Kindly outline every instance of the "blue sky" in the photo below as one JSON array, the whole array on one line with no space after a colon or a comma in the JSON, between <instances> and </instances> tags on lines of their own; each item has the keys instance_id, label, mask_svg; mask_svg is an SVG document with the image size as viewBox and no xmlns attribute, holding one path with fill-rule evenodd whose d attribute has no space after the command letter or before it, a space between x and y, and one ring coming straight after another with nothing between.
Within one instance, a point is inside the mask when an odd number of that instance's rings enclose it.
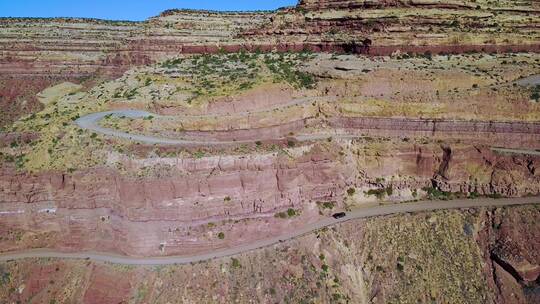
<instances>
[{"instance_id":1,"label":"blue sky","mask_svg":"<svg viewBox=\"0 0 540 304\"><path fill-rule=\"evenodd\" d=\"M270 10L285 6L295 5L298 0L178 0L68 0L0 0L0 17L82 17L106 19L119 20L144 20L149 17L154 16L167 9L179 8L217 10L231 10L235 11L242 10Z\"/></svg>"}]
</instances>

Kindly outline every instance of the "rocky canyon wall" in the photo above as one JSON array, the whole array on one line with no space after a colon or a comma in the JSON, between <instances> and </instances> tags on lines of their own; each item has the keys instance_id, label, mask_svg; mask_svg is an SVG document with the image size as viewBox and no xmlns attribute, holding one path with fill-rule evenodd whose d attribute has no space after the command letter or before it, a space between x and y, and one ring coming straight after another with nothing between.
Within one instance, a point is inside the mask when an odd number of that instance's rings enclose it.
<instances>
[{"instance_id":1,"label":"rocky canyon wall","mask_svg":"<svg viewBox=\"0 0 540 304\"><path fill-rule=\"evenodd\" d=\"M130 22L67 18L59 19L40 19L6 18L0 19L0 103L3 111L2 124L7 124L24 113L33 112L40 105L32 96L41 90L44 83L51 85L66 80L82 82L90 78L119 76L130 67L149 64L165 57L185 53L214 53L220 51L258 50L338 52L350 52L377 55L388 55L396 52L413 53L514 52L524 51L535 52L540 51L539 36L538 8L527 1L494 4L490 2L392 1L301 1L298 7L282 9L274 12L248 13L221 13L201 11L171 10L144 22ZM14 81L24 83L25 92L14 91L11 85Z\"/></svg>"},{"instance_id":2,"label":"rocky canyon wall","mask_svg":"<svg viewBox=\"0 0 540 304\"><path fill-rule=\"evenodd\" d=\"M384 200L422 198L429 187L437 187L445 191L484 195L497 194L507 196L516 196L540 193L540 178L536 169L540 162L538 157L500 155L482 147L390 144L384 148L377 144L367 150L363 144L353 144L346 154L317 145L310 150L299 149L294 156L277 155L212 157L199 160L166 158L139 160L124 160L119 171L95 169L72 173L43 173L36 175L16 173L5 168L0 178L1 216L2 246L4 251L36 247L49 247L65 250L101 250L133 255L186 254L232 246L283 233L317 220L324 215L323 202L332 202L338 210L346 207L349 203L378 201L368 190L379 189L393 189ZM278 214L287 214L288 210L295 210L289 219L282 219ZM350 197L349 189L356 189L355 197ZM226 236L222 240L216 236L220 231Z\"/></svg>"}]
</instances>

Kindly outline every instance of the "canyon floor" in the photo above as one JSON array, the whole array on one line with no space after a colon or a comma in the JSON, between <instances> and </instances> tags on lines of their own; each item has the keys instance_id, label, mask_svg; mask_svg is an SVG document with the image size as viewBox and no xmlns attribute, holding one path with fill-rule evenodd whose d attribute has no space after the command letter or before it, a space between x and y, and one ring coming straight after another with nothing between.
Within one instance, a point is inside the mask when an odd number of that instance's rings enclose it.
<instances>
[{"instance_id":1,"label":"canyon floor","mask_svg":"<svg viewBox=\"0 0 540 304\"><path fill-rule=\"evenodd\" d=\"M535 1L328 1L307 1L274 12L230 13L172 10L141 23L78 19L0 19L0 258L0 303L538 303L540 299L540 82L539 6ZM124 265L104 256L130 261L164 260L178 256L184 265ZM332 217L339 211L348 214L339 221ZM434 206L460 208L453 210L435 210ZM417 204L428 207L406 209Z\"/></svg>"}]
</instances>

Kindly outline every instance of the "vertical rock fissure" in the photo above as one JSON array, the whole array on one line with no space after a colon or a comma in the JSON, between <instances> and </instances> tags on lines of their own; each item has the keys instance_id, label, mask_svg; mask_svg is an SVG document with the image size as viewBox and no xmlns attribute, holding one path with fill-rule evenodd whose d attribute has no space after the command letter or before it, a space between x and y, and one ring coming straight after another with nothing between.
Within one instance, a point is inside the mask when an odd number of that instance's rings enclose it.
<instances>
[{"instance_id":1,"label":"vertical rock fissure","mask_svg":"<svg viewBox=\"0 0 540 304\"><path fill-rule=\"evenodd\" d=\"M517 282L521 284L523 280L519 274L510 264L506 262L498 256L495 252L491 251L490 254L490 258L492 261L498 265L513 277Z\"/></svg>"}]
</instances>

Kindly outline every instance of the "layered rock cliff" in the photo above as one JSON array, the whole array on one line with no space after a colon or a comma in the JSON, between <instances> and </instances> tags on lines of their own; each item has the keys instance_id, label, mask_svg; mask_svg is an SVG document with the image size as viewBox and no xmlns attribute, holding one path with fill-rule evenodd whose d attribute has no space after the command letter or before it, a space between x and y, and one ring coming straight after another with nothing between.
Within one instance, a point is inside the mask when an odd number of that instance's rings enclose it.
<instances>
[{"instance_id":1,"label":"layered rock cliff","mask_svg":"<svg viewBox=\"0 0 540 304\"><path fill-rule=\"evenodd\" d=\"M4 170L0 179L1 229L7 233L1 242L3 251L36 247L51 247L70 251L82 249L108 251L134 255L187 254L203 252L211 248L224 248L283 233L317 220L326 213L322 207L323 202L331 202L333 208L346 208L380 200L418 199L432 194L430 189L443 189L437 196L470 195L491 195L518 196L540 192L540 178L536 169L540 161L538 157L498 155L487 149L461 146L441 147L434 145L384 144L353 144L348 151L318 145L307 151L300 147L290 156L278 155L205 158L201 160L166 158L140 160L120 159L116 166L125 172L106 170L87 170L72 174L65 173L17 174L9 170ZM291 218L283 219L278 214L287 214L288 210L295 210ZM219 232L225 233L224 240L217 237Z\"/></svg>"},{"instance_id":2,"label":"layered rock cliff","mask_svg":"<svg viewBox=\"0 0 540 304\"><path fill-rule=\"evenodd\" d=\"M66 79L78 82L94 77L115 77L131 66L148 64L166 56L181 53L218 52L221 48L228 51L249 50L300 50L352 52L386 55L397 51L420 53L444 53L520 51L539 51L538 8L530 1L496 3L485 1L456 1L451 3L439 1L302 1L298 7L263 13L222 13L199 11L172 10L143 22L126 22L80 19L19 19L5 18L0 20L0 104L7 114L0 118L7 123L19 114L33 112L39 105L30 97L44 87L40 83L54 84ZM25 94L13 90L9 84L15 81L25 83Z\"/></svg>"},{"instance_id":3,"label":"layered rock cliff","mask_svg":"<svg viewBox=\"0 0 540 304\"><path fill-rule=\"evenodd\" d=\"M0 180L0 253L41 247L68 252L87 250L135 256L191 255L250 244L255 241L286 234L341 212L368 206L429 199L435 204L458 198L540 195L540 111L538 78L540 9L536 1L338 0L302 0L298 6L270 12L245 13L171 10L141 23L80 19L0 19L0 127ZM114 303L127 302L300 302L308 298L321 303L434 303L536 303L539 295L538 207L525 206L517 208L455 210L354 221L320 230L276 246L200 264L159 268L125 267L87 261L25 260L0 263L0 302ZM94 128L78 124L83 118L104 112ZM152 112L138 118L126 117L126 108ZM162 141L137 141L135 137L154 136ZM184 144L168 145L167 140L184 140ZM333 54L309 54L306 50Z\"/></svg>"},{"instance_id":4,"label":"layered rock cliff","mask_svg":"<svg viewBox=\"0 0 540 304\"><path fill-rule=\"evenodd\" d=\"M0 296L9 302L26 301L69 303L132 303L151 302L164 303L178 301L220 303L226 302L251 303L300 302L308 298L319 303L382 303L434 302L492 304L537 303L540 294L532 272L521 278L524 269L538 269L538 221L531 223L529 219L537 219L540 213L534 206L493 209L488 208L437 212L352 221L267 248L256 250L231 258L224 258L202 263L156 267L114 265L99 262L51 259L31 259L0 264ZM505 258L510 253L512 260ZM506 249L500 250L502 243Z\"/></svg>"}]
</instances>

